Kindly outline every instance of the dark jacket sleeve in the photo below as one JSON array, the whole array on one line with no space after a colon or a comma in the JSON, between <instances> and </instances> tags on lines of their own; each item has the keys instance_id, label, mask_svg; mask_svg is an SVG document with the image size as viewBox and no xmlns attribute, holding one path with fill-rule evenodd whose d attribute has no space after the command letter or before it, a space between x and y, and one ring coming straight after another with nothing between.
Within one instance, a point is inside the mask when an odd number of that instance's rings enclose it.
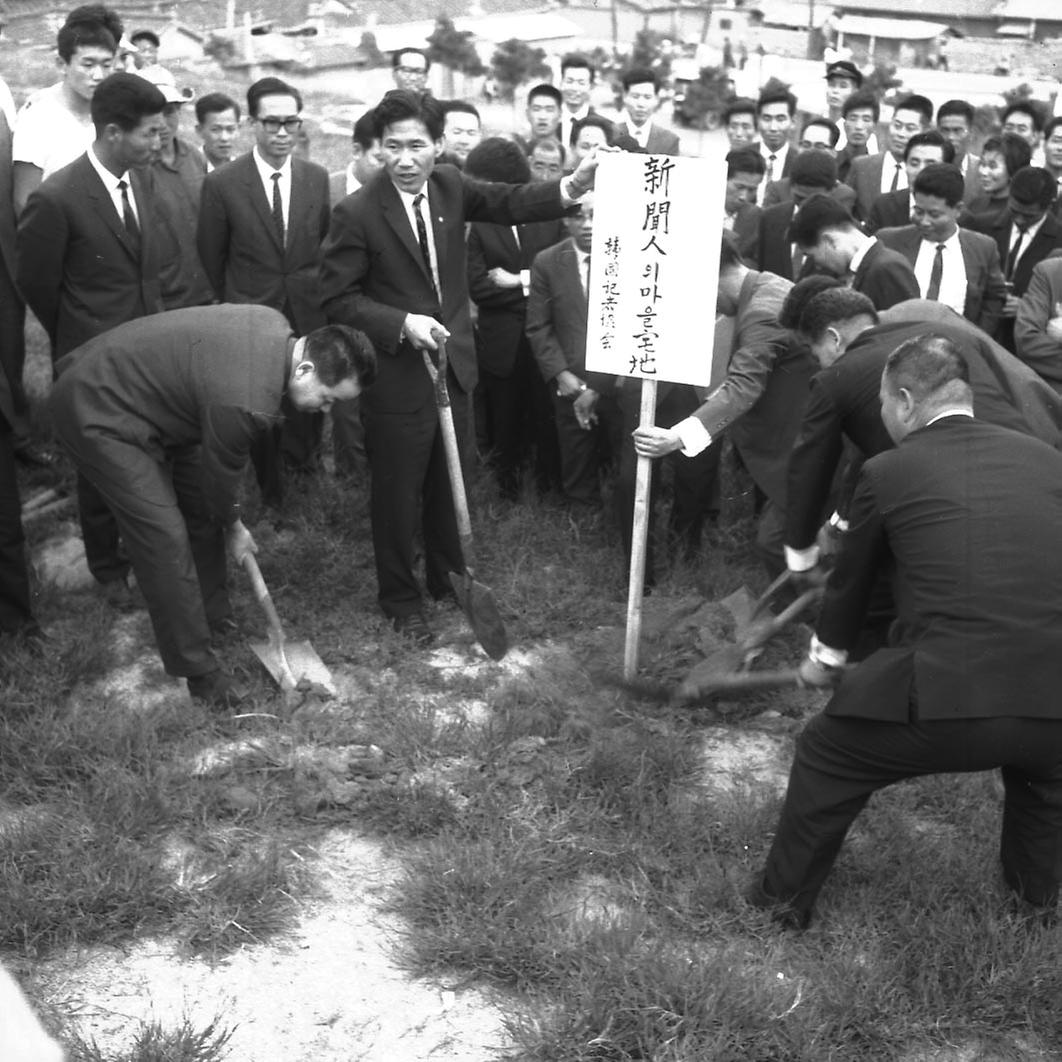
<instances>
[{"instance_id":1,"label":"dark jacket sleeve","mask_svg":"<svg viewBox=\"0 0 1062 1062\"><path fill-rule=\"evenodd\" d=\"M1047 325L1052 318L1059 316L1045 264L1041 263L1034 268L1029 285L1020 302L1015 325L1015 338L1018 357L1057 390L1062 391L1062 341L1052 338L1047 332Z\"/></svg>"},{"instance_id":2,"label":"dark jacket sleeve","mask_svg":"<svg viewBox=\"0 0 1062 1062\"><path fill-rule=\"evenodd\" d=\"M227 526L240 517L237 499L240 484L255 437L276 419L232 406L211 405L204 412L202 423L201 463L203 499L208 511L213 518Z\"/></svg>"},{"instance_id":3,"label":"dark jacket sleeve","mask_svg":"<svg viewBox=\"0 0 1062 1062\"><path fill-rule=\"evenodd\" d=\"M19 221L16 246L17 262L16 283L26 301L54 344L57 331L64 263L69 235L68 221L62 206L39 190L32 193Z\"/></svg>"},{"instance_id":4,"label":"dark jacket sleeve","mask_svg":"<svg viewBox=\"0 0 1062 1062\"><path fill-rule=\"evenodd\" d=\"M568 367L567 359L560 341L554 329L552 318L552 308L554 301L552 278L541 254L532 265L525 330L540 372L548 383Z\"/></svg>"},{"instance_id":5,"label":"dark jacket sleeve","mask_svg":"<svg viewBox=\"0 0 1062 1062\"><path fill-rule=\"evenodd\" d=\"M211 287L220 301L226 301L225 281L230 233L229 218L219 186L213 174L208 174L202 185L196 239L200 260Z\"/></svg>"},{"instance_id":6,"label":"dark jacket sleeve","mask_svg":"<svg viewBox=\"0 0 1062 1062\"><path fill-rule=\"evenodd\" d=\"M484 244L483 223L473 222L470 228L467 245L467 269L469 293L473 301L481 308L498 309L512 308L515 313L523 310L524 300L522 285L510 288L500 287L491 280L488 274L490 269L499 263L489 261ZM519 268L513 269L505 266L511 272L519 273Z\"/></svg>"}]
</instances>

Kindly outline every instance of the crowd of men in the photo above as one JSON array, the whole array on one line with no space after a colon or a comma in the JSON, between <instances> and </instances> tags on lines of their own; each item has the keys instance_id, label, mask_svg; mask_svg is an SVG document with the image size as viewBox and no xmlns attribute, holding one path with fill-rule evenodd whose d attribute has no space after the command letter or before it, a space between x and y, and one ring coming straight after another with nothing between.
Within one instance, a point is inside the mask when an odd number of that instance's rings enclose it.
<instances>
[{"instance_id":1,"label":"crowd of men","mask_svg":"<svg viewBox=\"0 0 1062 1062\"><path fill-rule=\"evenodd\" d=\"M837 681L848 658L879 669L885 628L909 619L916 638L932 627L913 549L914 603L901 592L873 603L865 570L893 536L888 507L923 470L886 457L896 443L944 419L973 415L992 430L950 428L953 491L937 507L984 539L993 511L971 517L972 453L996 440L1026 471L1008 484L1004 459L981 503L1005 508L1018 481L1041 493L1062 437L1062 122L1037 101L1012 103L974 156L975 112L967 101L901 96L882 130L880 103L848 60L826 65L826 114L798 117L796 97L784 88L727 105L728 157L716 312L733 323L730 349L717 351L713 388L661 387L655 427L639 427L640 387L586 371L586 322L597 156L611 150L678 155L679 137L655 120L662 85L653 70L631 70L621 79L622 117L614 122L590 106L597 73L585 56L564 57L559 87L540 83L527 94L525 128L485 138L475 105L431 96L427 53L411 47L393 54L394 89L354 124L350 165L333 175L308 158L300 91L274 76L255 81L244 99L254 149L233 158L243 106L223 91L194 100L198 147L180 135L181 108L192 101L147 47L132 70L115 70L124 37L117 14L95 4L72 11L57 36L61 78L0 123L0 286L0 629L21 640L39 640L22 552L15 461L46 459L29 440L22 384L24 303L48 333L57 376L50 405L56 434L78 470L78 506L89 569L113 605L131 604L130 570L147 603L164 665L202 701L232 705L240 693L216 657L215 638L232 626L223 552L237 563L257 549L236 504L240 473L252 461L264 505L283 510L286 477L320 474L324 413L329 412L336 475L367 478L380 608L414 647L432 644L414 543L423 536L424 586L436 600L452 595L447 573L464 568L431 382L423 362L445 344L459 436L487 458L504 498L557 492L577 520L601 518L603 472L613 467L618 524L629 552L637 456L668 460L672 473L672 512L654 523L645 580L651 588L665 547L696 555L705 526L719 515L719 442L727 436L758 489L759 547L767 568L806 581L820 573L824 517L836 533L876 513L874 549L863 542L865 566L830 593L805 671L808 681ZM758 895L803 923L859 801L846 789L829 831L812 774L827 771L823 723L803 745L780 835ZM1008 882L1039 908L1057 896L1057 850L1028 819L1062 802L1059 757L1012 768ZM896 688L873 720L918 719L917 706L970 695L966 680L925 688L909 641ZM861 798L897 777L939 769L936 738L911 759L863 768ZM1024 565L1012 585L1055 586L1055 561L1031 550L992 564ZM935 572L925 584L956 599L950 618L986 605ZM1038 547L1054 502L1017 523ZM842 683L833 717L867 713ZM1021 746L1021 727L984 738L984 749ZM1019 806L1019 787L1034 776L1044 799ZM1002 696L977 716L1022 715ZM1030 615L1001 609L1011 635Z\"/></svg>"}]
</instances>

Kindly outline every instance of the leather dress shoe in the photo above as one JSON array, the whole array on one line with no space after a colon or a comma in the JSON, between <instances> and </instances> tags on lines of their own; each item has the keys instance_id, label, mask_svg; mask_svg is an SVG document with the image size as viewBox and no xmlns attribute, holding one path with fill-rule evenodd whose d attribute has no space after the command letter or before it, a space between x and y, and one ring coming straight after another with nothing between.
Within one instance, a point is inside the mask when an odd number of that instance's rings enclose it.
<instances>
[{"instance_id":1,"label":"leather dress shoe","mask_svg":"<svg viewBox=\"0 0 1062 1062\"><path fill-rule=\"evenodd\" d=\"M118 611L123 612L131 612L144 606L143 598L129 585L128 576L123 576L116 579L100 583L98 589L106 603Z\"/></svg>"},{"instance_id":2,"label":"leather dress shoe","mask_svg":"<svg viewBox=\"0 0 1062 1062\"><path fill-rule=\"evenodd\" d=\"M187 677L186 681L191 698L216 708L229 708L238 706L246 697L246 693L231 676L219 668L201 675Z\"/></svg>"},{"instance_id":3,"label":"leather dress shoe","mask_svg":"<svg viewBox=\"0 0 1062 1062\"><path fill-rule=\"evenodd\" d=\"M393 621L394 630L417 646L425 647L434 643L436 637L430 629L423 613L419 611L406 615L395 617Z\"/></svg>"}]
</instances>

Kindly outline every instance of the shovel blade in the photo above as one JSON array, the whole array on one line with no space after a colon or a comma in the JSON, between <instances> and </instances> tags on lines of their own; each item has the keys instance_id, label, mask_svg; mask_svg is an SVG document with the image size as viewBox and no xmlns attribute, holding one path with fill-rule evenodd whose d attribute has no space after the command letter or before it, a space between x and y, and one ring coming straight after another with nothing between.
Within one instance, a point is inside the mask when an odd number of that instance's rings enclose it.
<instances>
[{"instance_id":1,"label":"shovel blade","mask_svg":"<svg viewBox=\"0 0 1062 1062\"><path fill-rule=\"evenodd\" d=\"M458 601L468 620L478 642L491 659L500 660L506 655L509 643L506 630L493 594L489 588L472 578L471 574L450 572L449 577Z\"/></svg>"},{"instance_id":2,"label":"shovel blade","mask_svg":"<svg viewBox=\"0 0 1062 1062\"><path fill-rule=\"evenodd\" d=\"M309 683L315 692L334 697L337 691L331 673L308 641L286 642L282 650L273 642L250 642L251 649L280 688L288 692L303 683ZM293 685L289 676L295 678Z\"/></svg>"}]
</instances>

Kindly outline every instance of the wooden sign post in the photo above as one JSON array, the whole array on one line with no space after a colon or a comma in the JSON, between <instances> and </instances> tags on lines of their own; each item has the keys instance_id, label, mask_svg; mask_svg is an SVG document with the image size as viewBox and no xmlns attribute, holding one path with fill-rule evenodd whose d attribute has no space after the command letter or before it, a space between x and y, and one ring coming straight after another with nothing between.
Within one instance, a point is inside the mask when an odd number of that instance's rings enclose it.
<instances>
[{"instance_id":1,"label":"wooden sign post","mask_svg":"<svg viewBox=\"0 0 1062 1062\"><path fill-rule=\"evenodd\" d=\"M623 153L603 156L595 178L594 217L588 302L586 370L628 377L641 381L640 427L654 425L658 381L707 387L711 378L719 245L723 217L726 173L723 157L702 159ZM638 456L624 666L624 679L631 680L637 673L646 550L650 518L651 459Z\"/></svg>"}]
</instances>

